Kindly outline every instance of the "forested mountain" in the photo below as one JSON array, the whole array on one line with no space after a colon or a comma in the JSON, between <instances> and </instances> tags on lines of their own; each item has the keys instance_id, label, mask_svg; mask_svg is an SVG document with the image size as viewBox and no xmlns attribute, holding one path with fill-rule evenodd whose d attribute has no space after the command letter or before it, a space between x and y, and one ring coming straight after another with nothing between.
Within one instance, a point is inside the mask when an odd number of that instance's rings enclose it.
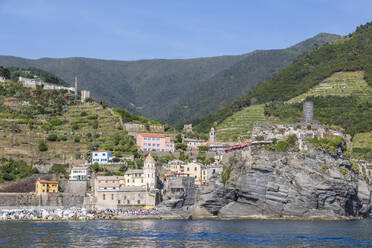
<instances>
[{"instance_id":1,"label":"forested mountain","mask_svg":"<svg viewBox=\"0 0 372 248\"><path fill-rule=\"evenodd\" d=\"M292 109L291 105L284 102L308 91L336 72L359 71L363 74L363 78L369 86L372 86L372 22L358 27L354 33L315 49L310 53L302 55L288 67L275 75L273 77L249 92L246 96L240 98L221 110L207 117L194 122L197 130L205 132L213 125L220 123L228 117L240 110L253 104L276 102L275 104L267 106L265 110L267 114L279 115L282 119L297 117L289 115L284 118L285 110ZM324 123L340 125L353 135L362 132L367 132L372 130L372 116L371 103L368 96L361 97L358 95L353 94L350 96L325 96L311 97L316 106L333 106L338 111L331 111L324 108L318 116ZM292 112L299 114L300 105L296 105L296 109ZM364 94L370 94L366 90Z\"/></svg>"},{"instance_id":2,"label":"forested mountain","mask_svg":"<svg viewBox=\"0 0 372 248\"><path fill-rule=\"evenodd\" d=\"M263 82L292 62L297 56L318 46L338 38L340 36L329 34L320 34L314 37L287 49L277 50L258 51L238 56L224 56L205 58L171 60L161 59L130 61L120 61L79 58L67 58L61 59L43 58L35 60L6 56L0 56L0 65L8 67L12 66L22 68L36 67L54 74L67 82L72 83L76 75L78 77L79 87L90 90L94 98L105 102L117 107L121 107L159 121L175 124L193 119L220 109L229 101L246 93L255 86Z\"/></svg>"}]
</instances>

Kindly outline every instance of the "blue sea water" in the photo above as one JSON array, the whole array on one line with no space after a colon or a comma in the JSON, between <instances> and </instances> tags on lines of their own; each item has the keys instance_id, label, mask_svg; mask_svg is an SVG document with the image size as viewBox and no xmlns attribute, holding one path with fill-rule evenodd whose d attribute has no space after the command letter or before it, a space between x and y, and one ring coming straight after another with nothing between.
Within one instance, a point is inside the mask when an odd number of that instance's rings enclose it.
<instances>
[{"instance_id":1,"label":"blue sea water","mask_svg":"<svg viewBox=\"0 0 372 248\"><path fill-rule=\"evenodd\" d=\"M94 220L88 221L37 222L29 221L0 221L0 247L7 247L372 247L372 220L326 221L263 220L212 220L192 221L170 220L133 220L129 221L115 220Z\"/></svg>"}]
</instances>

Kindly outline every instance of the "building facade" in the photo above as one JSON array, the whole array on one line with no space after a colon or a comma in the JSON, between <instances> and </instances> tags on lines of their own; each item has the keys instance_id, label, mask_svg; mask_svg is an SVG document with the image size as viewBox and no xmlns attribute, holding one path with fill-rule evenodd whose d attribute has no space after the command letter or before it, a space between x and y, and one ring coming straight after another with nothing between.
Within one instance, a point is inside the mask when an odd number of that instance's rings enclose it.
<instances>
[{"instance_id":1,"label":"building facade","mask_svg":"<svg viewBox=\"0 0 372 248\"><path fill-rule=\"evenodd\" d=\"M39 178L36 182L35 187L35 193L41 195L39 194L51 193L55 193L59 192L58 189L58 181L52 181L40 179Z\"/></svg>"},{"instance_id":2,"label":"building facade","mask_svg":"<svg viewBox=\"0 0 372 248\"><path fill-rule=\"evenodd\" d=\"M73 167L70 172L69 179L70 180L81 181L85 181L89 179L91 171L89 167Z\"/></svg>"},{"instance_id":3,"label":"building facade","mask_svg":"<svg viewBox=\"0 0 372 248\"><path fill-rule=\"evenodd\" d=\"M99 150L92 153L92 163L105 164L110 163L112 160L112 153L109 151L103 150Z\"/></svg>"},{"instance_id":4,"label":"building facade","mask_svg":"<svg viewBox=\"0 0 372 248\"><path fill-rule=\"evenodd\" d=\"M191 162L185 165L184 166L183 176L190 177L194 178L196 186L197 185L201 185L205 182L206 178L206 174L204 172L204 181L202 172L205 168L206 167L202 164L195 162Z\"/></svg>"},{"instance_id":5,"label":"building facade","mask_svg":"<svg viewBox=\"0 0 372 248\"><path fill-rule=\"evenodd\" d=\"M86 90L82 90L81 93L81 102L85 102L89 97L90 99L90 91Z\"/></svg>"},{"instance_id":6,"label":"building facade","mask_svg":"<svg viewBox=\"0 0 372 248\"><path fill-rule=\"evenodd\" d=\"M173 142L171 142L170 137L162 134L139 133L136 138L136 143L139 150L144 151L155 151L170 152L174 152L175 147Z\"/></svg>"},{"instance_id":7,"label":"building facade","mask_svg":"<svg viewBox=\"0 0 372 248\"><path fill-rule=\"evenodd\" d=\"M198 150L199 146L200 146L207 141L203 140L195 139L188 138L184 138L182 142L186 144L188 149L190 150L194 150L194 149Z\"/></svg>"}]
</instances>

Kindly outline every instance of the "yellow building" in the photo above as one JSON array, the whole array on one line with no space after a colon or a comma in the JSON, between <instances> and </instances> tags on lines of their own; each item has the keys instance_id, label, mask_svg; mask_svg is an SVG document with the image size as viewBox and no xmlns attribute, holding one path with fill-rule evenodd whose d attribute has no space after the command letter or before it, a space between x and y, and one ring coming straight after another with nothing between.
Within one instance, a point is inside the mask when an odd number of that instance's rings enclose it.
<instances>
[{"instance_id":1,"label":"yellow building","mask_svg":"<svg viewBox=\"0 0 372 248\"><path fill-rule=\"evenodd\" d=\"M38 179L35 186L35 190L36 194L51 193L57 193L58 191L58 181L51 181L40 179Z\"/></svg>"},{"instance_id":2,"label":"yellow building","mask_svg":"<svg viewBox=\"0 0 372 248\"><path fill-rule=\"evenodd\" d=\"M183 166L184 162L181 160L171 160L171 162L170 160L166 166L167 170L171 171L172 172L181 173L183 170Z\"/></svg>"},{"instance_id":3,"label":"yellow building","mask_svg":"<svg viewBox=\"0 0 372 248\"><path fill-rule=\"evenodd\" d=\"M202 177L202 173L203 169L205 166L202 164L194 162L192 162L185 165L184 166L184 172L183 170L184 175L188 177L192 177L195 179L195 183L196 185L200 185L204 182Z\"/></svg>"},{"instance_id":4,"label":"yellow building","mask_svg":"<svg viewBox=\"0 0 372 248\"><path fill-rule=\"evenodd\" d=\"M144 186L146 185L144 181L144 174L143 170L139 169L135 169L126 171L124 176L125 180L125 186Z\"/></svg>"}]
</instances>

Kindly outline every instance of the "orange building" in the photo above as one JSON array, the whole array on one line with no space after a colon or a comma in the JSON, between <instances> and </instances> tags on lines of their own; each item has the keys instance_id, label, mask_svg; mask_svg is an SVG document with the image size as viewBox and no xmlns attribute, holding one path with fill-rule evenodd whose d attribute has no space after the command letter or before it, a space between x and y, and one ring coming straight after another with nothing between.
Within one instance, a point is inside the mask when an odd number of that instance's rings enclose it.
<instances>
[{"instance_id":1,"label":"orange building","mask_svg":"<svg viewBox=\"0 0 372 248\"><path fill-rule=\"evenodd\" d=\"M38 179L35 186L35 190L36 194L51 193L55 193L59 192L58 189L58 181L51 181L40 179Z\"/></svg>"}]
</instances>

